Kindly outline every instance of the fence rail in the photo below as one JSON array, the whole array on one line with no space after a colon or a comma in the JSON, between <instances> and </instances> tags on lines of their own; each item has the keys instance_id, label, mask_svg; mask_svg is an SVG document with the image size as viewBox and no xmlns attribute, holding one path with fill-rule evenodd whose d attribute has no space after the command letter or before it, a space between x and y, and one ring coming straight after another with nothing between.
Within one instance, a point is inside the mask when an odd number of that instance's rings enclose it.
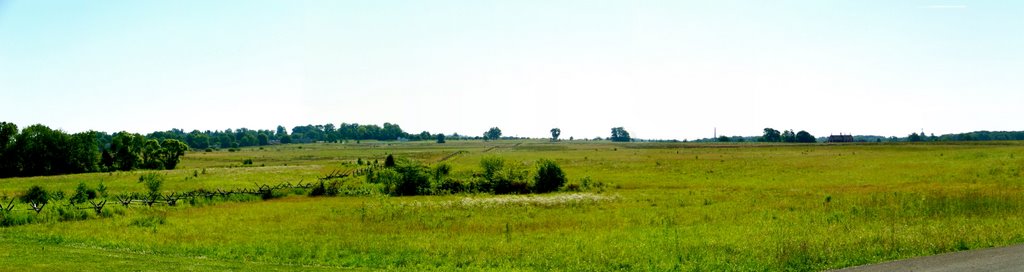
<instances>
[{"instance_id":1,"label":"fence rail","mask_svg":"<svg viewBox=\"0 0 1024 272\"><path fill-rule=\"evenodd\" d=\"M177 206L180 200L202 198L209 200L219 196L225 198L234 195L247 195L266 196L271 195L274 190L289 189L309 189L315 187L313 183L300 181L296 183L286 182L275 185L254 183L255 187L247 188L224 189L220 188L214 190L200 189L182 192L158 193L149 193L145 194L136 192L113 195L113 199L123 206L128 207L133 205L151 207L155 205ZM15 203L15 199L11 199L5 204L0 201L0 213L7 213L15 211L33 211L37 214L41 213L50 202L41 202L31 201L27 203ZM101 214L109 199L87 200L90 206L80 207L65 199L48 199L53 202L67 201L66 206L70 206L75 209L93 209L97 214ZM321 181L368 173L373 167L355 169L345 172L335 171L325 176L317 178ZM14 209L20 205L28 205L27 209Z\"/></svg>"}]
</instances>

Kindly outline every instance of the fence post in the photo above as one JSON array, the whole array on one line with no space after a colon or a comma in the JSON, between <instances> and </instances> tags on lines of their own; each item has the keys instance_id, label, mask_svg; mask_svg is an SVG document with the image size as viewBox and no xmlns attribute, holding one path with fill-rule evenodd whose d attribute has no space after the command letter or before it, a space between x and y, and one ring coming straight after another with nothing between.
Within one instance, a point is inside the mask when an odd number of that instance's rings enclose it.
<instances>
[{"instance_id":1,"label":"fence post","mask_svg":"<svg viewBox=\"0 0 1024 272\"><path fill-rule=\"evenodd\" d=\"M7 205L6 208L1 202L0 205L0 210L5 210L3 211L9 212L13 210L14 204L13 206L14 199L11 199Z\"/></svg>"},{"instance_id":2,"label":"fence post","mask_svg":"<svg viewBox=\"0 0 1024 272\"><path fill-rule=\"evenodd\" d=\"M34 200L30 201L30 203L32 210L34 210L38 215L44 207L45 207L46 203L38 203Z\"/></svg>"},{"instance_id":3,"label":"fence post","mask_svg":"<svg viewBox=\"0 0 1024 272\"><path fill-rule=\"evenodd\" d=\"M93 209L94 209L97 215L101 215L102 210L107 201L106 199L105 199L98 203L96 203L91 200L89 200L89 203L93 205Z\"/></svg>"}]
</instances>

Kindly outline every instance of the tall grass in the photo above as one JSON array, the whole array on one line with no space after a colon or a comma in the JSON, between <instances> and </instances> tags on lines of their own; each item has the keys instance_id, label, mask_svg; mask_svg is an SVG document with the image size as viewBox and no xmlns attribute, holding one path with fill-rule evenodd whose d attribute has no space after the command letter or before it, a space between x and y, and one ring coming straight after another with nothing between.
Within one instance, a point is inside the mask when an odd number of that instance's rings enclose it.
<instances>
[{"instance_id":1,"label":"tall grass","mask_svg":"<svg viewBox=\"0 0 1024 272\"><path fill-rule=\"evenodd\" d=\"M120 265L119 258L65 253L82 246L105 252L133 252L146 255L139 262L154 265L202 263L196 270L225 268L305 270L323 268L353 268L415 270L720 270L795 271L821 270L931 254L1024 242L1024 183L1019 174L1024 168L1024 147L1015 142L987 145L735 145L725 148L691 144L635 144L526 142L518 146L500 141L492 143L449 141L446 145L367 143L356 145L318 144L287 146L186 156L181 170L165 171L165 188L181 189L249 187L255 181L311 180L317 176L391 154L431 164L461 149L469 152L445 160L455 170L478 169L483 156L500 156L507 164L525 164L547 157L560 164L571 181L589 177L587 183L608 184L604 193L566 193L538 196L497 196L466 194L439 196L389 197L378 194L331 197L286 196L263 201L200 203L170 207L117 209L119 216L88 215L86 220L61 221L55 209L38 217L21 211L9 220L41 220L51 222L0 228L6 252L25 252L41 246L63 253L0 253L0 264L32 262L57 267L80 256L95 264ZM139 173L114 173L0 180L0 191L13 197L30 184L43 184L49 190L71 190L80 182L105 183L113 194L145 190L136 182ZM265 167L230 168L243 158L251 158ZM197 174L203 167L210 173Z\"/></svg>"}]
</instances>

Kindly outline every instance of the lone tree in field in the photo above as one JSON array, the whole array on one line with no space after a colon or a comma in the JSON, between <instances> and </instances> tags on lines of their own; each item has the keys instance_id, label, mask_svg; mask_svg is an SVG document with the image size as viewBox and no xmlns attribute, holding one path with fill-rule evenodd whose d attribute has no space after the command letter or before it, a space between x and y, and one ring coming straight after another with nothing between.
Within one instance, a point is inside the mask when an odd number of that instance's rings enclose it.
<instances>
[{"instance_id":1,"label":"lone tree in field","mask_svg":"<svg viewBox=\"0 0 1024 272\"><path fill-rule=\"evenodd\" d=\"M396 165L393 155L389 154L385 159L384 166L387 167L395 167Z\"/></svg>"},{"instance_id":2,"label":"lone tree in field","mask_svg":"<svg viewBox=\"0 0 1024 272\"><path fill-rule=\"evenodd\" d=\"M610 140L613 142L628 142L632 139L631 138L628 132L622 127L614 127L616 128L612 128Z\"/></svg>"},{"instance_id":3,"label":"lone tree in field","mask_svg":"<svg viewBox=\"0 0 1024 272\"><path fill-rule=\"evenodd\" d=\"M484 139L487 140L496 140L500 138L502 134L501 130L497 127L493 127L484 133Z\"/></svg>"},{"instance_id":4,"label":"lone tree in field","mask_svg":"<svg viewBox=\"0 0 1024 272\"><path fill-rule=\"evenodd\" d=\"M439 133L437 136L436 144L437 143L446 143L445 135L443 133Z\"/></svg>"},{"instance_id":5,"label":"lone tree in field","mask_svg":"<svg viewBox=\"0 0 1024 272\"><path fill-rule=\"evenodd\" d=\"M560 136L561 130L558 128L553 128L550 130L552 137L552 141L557 141L559 136Z\"/></svg>"}]
</instances>

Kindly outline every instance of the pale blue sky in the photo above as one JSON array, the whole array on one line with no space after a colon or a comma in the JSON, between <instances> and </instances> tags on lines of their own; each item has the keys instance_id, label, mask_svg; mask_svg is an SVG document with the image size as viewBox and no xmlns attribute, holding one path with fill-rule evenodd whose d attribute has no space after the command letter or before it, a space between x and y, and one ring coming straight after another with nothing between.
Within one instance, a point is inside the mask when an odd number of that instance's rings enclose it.
<instances>
[{"instance_id":1,"label":"pale blue sky","mask_svg":"<svg viewBox=\"0 0 1024 272\"><path fill-rule=\"evenodd\" d=\"M23 126L40 123L73 132L87 130L148 132L175 128L207 130L244 127L259 129L331 122L398 123L408 132L428 131L477 135L494 125L502 128L506 135L544 137L552 127L561 127L564 137L607 137L612 126L623 126L636 137L690 139L709 137L715 126L722 135L759 135L762 128L806 130L817 136L844 133L904 136L919 130L937 134L981 130L1024 130L1024 1L826 1L521 1L92 1L0 0L0 119Z\"/></svg>"}]
</instances>

